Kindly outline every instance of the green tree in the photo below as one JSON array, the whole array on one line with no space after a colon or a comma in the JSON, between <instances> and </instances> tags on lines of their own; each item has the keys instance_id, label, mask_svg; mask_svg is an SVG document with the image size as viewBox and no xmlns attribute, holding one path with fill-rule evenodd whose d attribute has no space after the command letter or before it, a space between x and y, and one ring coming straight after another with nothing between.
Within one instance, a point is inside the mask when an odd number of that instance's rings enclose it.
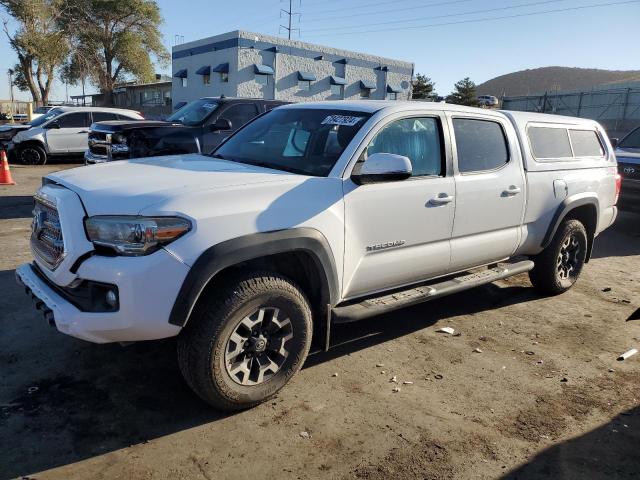
<instances>
[{"instance_id":1,"label":"green tree","mask_svg":"<svg viewBox=\"0 0 640 480\"><path fill-rule=\"evenodd\" d=\"M435 89L435 83L431 79L425 75L417 73L413 81L412 92L412 99L424 99L433 98L437 96Z\"/></svg>"},{"instance_id":2,"label":"green tree","mask_svg":"<svg viewBox=\"0 0 640 480\"><path fill-rule=\"evenodd\" d=\"M73 28L75 51L71 64L71 70L84 71L76 65L79 59L86 63L88 76L104 95L105 103L110 106L113 102L113 90L118 83L132 77L140 81L151 81L154 77L154 67L151 55L162 64L168 63L169 55L162 43L162 38L159 27L163 20L158 6L155 0L67 0L71 12L67 17L67 24Z\"/></svg>"},{"instance_id":3,"label":"green tree","mask_svg":"<svg viewBox=\"0 0 640 480\"><path fill-rule=\"evenodd\" d=\"M478 103L476 89L476 84L467 77L455 84L453 92L447 97L446 101L449 103L471 106L478 106Z\"/></svg>"},{"instance_id":4,"label":"green tree","mask_svg":"<svg viewBox=\"0 0 640 480\"><path fill-rule=\"evenodd\" d=\"M11 31L8 18L3 20L4 31L11 47L18 57L18 63L14 68L15 79L14 83L20 90L29 90L34 101L39 104L46 104L55 78L55 72L64 62L69 53L69 43L61 21L65 12L64 0L0 0L0 4L9 15L13 18L17 25L14 31Z\"/></svg>"}]
</instances>

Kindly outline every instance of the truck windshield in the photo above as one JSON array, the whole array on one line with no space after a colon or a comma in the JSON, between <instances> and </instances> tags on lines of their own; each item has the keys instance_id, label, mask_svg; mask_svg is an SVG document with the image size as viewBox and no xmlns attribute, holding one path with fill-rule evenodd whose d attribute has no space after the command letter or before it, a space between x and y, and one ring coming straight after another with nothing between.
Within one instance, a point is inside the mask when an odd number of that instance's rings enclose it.
<instances>
[{"instance_id":1,"label":"truck windshield","mask_svg":"<svg viewBox=\"0 0 640 480\"><path fill-rule=\"evenodd\" d=\"M292 108L273 110L249 123L212 153L212 157L313 176L327 176L346 147L371 115L365 112L327 109Z\"/></svg>"},{"instance_id":2,"label":"truck windshield","mask_svg":"<svg viewBox=\"0 0 640 480\"><path fill-rule=\"evenodd\" d=\"M628 134L619 144L619 147L624 148L640 148L640 127Z\"/></svg>"},{"instance_id":3,"label":"truck windshield","mask_svg":"<svg viewBox=\"0 0 640 480\"><path fill-rule=\"evenodd\" d=\"M166 119L168 121L175 122L179 122L185 125L194 126L202 124L219 105L218 103L210 99L200 99L189 103L178 110Z\"/></svg>"},{"instance_id":4,"label":"truck windshield","mask_svg":"<svg viewBox=\"0 0 640 480\"><path fill-rule=\"evenodd\" d=\"M63 111L59 109L52 109L45 114L40 116L33 120L28 123L29 126L35 127L39 126L45 123L63 113Z\"/></svg>"}]
</instances>

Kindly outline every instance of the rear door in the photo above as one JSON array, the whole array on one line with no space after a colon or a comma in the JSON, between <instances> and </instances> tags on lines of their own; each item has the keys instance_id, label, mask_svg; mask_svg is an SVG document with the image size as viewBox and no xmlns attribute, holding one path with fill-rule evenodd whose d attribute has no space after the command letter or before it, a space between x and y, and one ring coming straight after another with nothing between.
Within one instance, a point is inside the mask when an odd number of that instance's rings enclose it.
<instances>
[{"instance_id":1,"label":"rear door","mask_svg":"<svg viewBox=\"0 0 640 480\"><path fill-rule=\"evenodd\" d=\"M520 153L514 131L502 116L447 114L453 138L452 144L455 161L456 207L451 247L451 269L458 270L488 263L511 256L519 244L525 204L525 180Z\"/></svg>"},{"instance_id":2,"label":"rear door","mask_svg":"<svg viewBox=\"0 0 640 480\"><path fill-rule=\"evenodd\" d=\"M91 121L91 117L89 112L70 112L57 118L56 122L60 128L51 128L47 129L46 137L49 150L51 154L66 153L83 153L88 147L88 132Z\"/></svg>"}]
</instances>

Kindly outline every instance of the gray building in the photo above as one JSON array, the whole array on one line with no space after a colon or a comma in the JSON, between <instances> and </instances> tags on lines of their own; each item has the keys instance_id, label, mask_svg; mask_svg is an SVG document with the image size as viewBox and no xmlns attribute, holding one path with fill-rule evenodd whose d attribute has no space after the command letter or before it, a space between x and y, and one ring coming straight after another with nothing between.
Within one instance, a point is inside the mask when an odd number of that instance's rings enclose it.
<instances>
[{"instance_id":1,"label":"gray building","mask_svg":"<svg viewBox=\"0 0 640 480\"><path fill-rule=\"evenodd\" d=\"M410 88L414 67L412 63L327 47L244 31L234 31L223 34L175 46L172 51L172 70L173 74L172 97L174 109L189 101L208 96L220 96L274 99L294 102L345 99L410 99Z\"/></svg>"}]
</instances>

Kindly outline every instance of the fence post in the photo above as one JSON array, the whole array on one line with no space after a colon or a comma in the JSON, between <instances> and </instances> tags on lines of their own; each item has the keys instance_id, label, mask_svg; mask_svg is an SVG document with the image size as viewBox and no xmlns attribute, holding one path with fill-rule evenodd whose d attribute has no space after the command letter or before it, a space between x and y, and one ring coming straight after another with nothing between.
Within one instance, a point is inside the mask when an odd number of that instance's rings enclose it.
<instances>
[{"instance_id":1,"label":"fence post","mask_svg":"<svg viewBox=\"0 0 640 480\"><path fill-rule=\"evenodd\" d=\"M577 116L580 117L582 105L584 92L580 92L579 102L578 103Z\"/></svg>"}]
</instances>

